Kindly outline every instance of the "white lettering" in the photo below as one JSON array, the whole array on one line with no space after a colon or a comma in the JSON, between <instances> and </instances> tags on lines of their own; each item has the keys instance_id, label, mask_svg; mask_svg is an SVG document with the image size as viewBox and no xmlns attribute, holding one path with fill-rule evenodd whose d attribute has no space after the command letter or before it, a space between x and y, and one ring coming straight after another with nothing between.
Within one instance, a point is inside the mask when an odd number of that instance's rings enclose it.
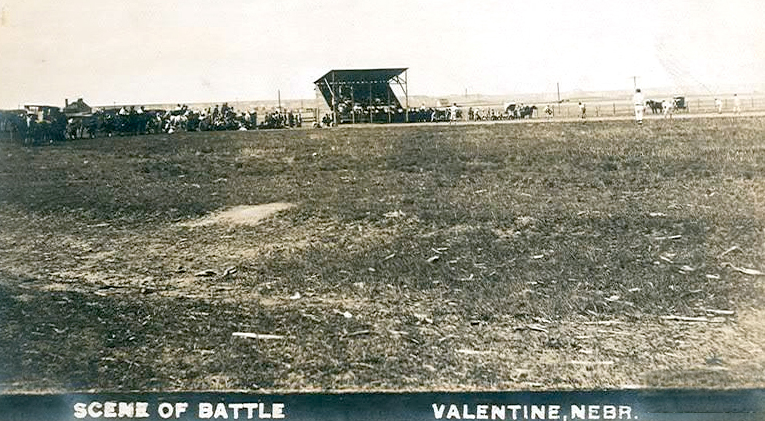
<instances>
[{"instance_id":1,"label":"white lettering","mask_svg":"<svg viewBox=\"0 0 765 421\"><path fill-rule=\"evenodd\" d=\"M172 404L167 402L164 402L158 405L158 414L161 418L165 419L170 418L173 414L173 409L174 409Z\"/></svg>"},{"instance_id":2,"label":"white lettering","mask_svg":"<svg viewBox=\"0 0 765 421\"><path fill-rule=\"evenodd\" d=\"M80 402L74 405L74 417L80 419L88 417L93 418L145 418L149 417L148 410L148 403L144 402L128 402L120 401L118 402L108 401L106 402L91 402L88 404Z\"/></svg>"},{"instance_id":3,"label":"white lettering","mask_svg":"<svg viewBox=\"0 0 765 421\"><path fill-rule=\"evenodd\" d=\"M214 413L213 418L221 418L228 419L228 415L226 409L226 407L224 403L218 403L216 406L215 412Z\"/></svg>"},{"instance_id":4,"label":"white lettering","mask_svg":"<svg viewBox=\"0 0 765 421\"><path fill-rule=\"evenodd\" d=\"M604 405L603 408L603 418L606 419L616 419L617 415L617 410L616 406L610 405Z\"/></svg>"},{"instance_id":5,"label":"white lettering","mask_svg":"<svg viewBox=\"0 0 765 421\"><path fill-rule=\"evenodd\" d=\"M271 418L271 414L265 411L265 404L261 403L259 405L259 418L263 419L266 418Z\"/></svg>"},{"instance_id":6,"label":"white lettering","mask_svg":"<svg viewBox=\"0 0 765 421\"><path fill-rule=\"evenodd\" d=\"M481 419L483 420L488 419L488 405L477 405L476 410L476 417L477 419Z\"/></svg>"},{"instance_id":7,"label":"white lettering","mask_svg":"<svg viewBox=\"0 0 765 421\"><path fill-rule=\"evenodd\" d=\"M212 417L213 413L213 407L211 403L201 402L203 403L199 403L198 410L198 417L204 419L208 419Z\"/></svg>"},{"instance_id":8,"label":"white lettering","mask_svg":"<svg viewBox=\"0 0 765 421\"><path fill-rule=\"evenodd\" d=\"M582 406L572 405L571 408L571 419L585 419L586 417L586 412L585 410L586 408L583 404Z\"/></svg>"},{"instance_id":9,"label":"white lettering","mask_svg":"<svg viewBox=\"0 0 765 421\"><path fill-rule=\"evenodd\" d=\"M284 410L285 404L283 403L276 403L272 404L272 418L277 419L281 419L285 418L285 415Z\"/></svg>"},{"instance_id":10,"label":"white lettering","mask_svg":"<svg viewBox=\"0 0 765 421\"><path fill-rule=\"evenodd\" d=\"M512 411L512 418L513 420L517 420L518 419L518 415L517 413L521 408L521 406L519 405L509 405L506 407Z\"/></svg>"},{"instance_id":11,"label":"white lettering","mask_svg":"<svg viewBox=\"0 0 765 421\"><path fill-rule=\"evenodd\" d=\"M247 409L248 412L247 419L252 419L254 416L254 410L258 408L258 404L256 403L247 403L243 404L243 407Z\"/></svg>"},{"instance_id":12,"label":"white lettering","mask_svg":"<svg viewBox=\"0 0 765 421\"><path fill-rule=\"evenodd\" d=\"M599 415L600 406L596 405L589 405L588 408L588 418L591 419L600 419L600 413Z\"/></svg>"},{"instance_id":13,"label":"white lettering","mask_svg":"<svg viewBox=\"0 0 765 421\"><path fill-rule=\"evenodd\" d=\"M531 408L531 419L542 419L546 418L545 415L545 406L543 405L540 406L536 405L532 405Z\"/></svg>"},{"instance_id":14,"label":"white lettering","mask_svg":"<svg viewBox=\"0 0 765 421\"><path fill-rule=\"evenodd\" d=\"M549 406L548 407L548 418L551 420L556 420L560 419L560 405L551 405Z\"/></svg>"},{"instance_id":15,"label":"white lettering","mask_svg":"<svg viewBox=\"0 0 765 421\"><path fill-rule=\"evenodd\" d=\"M451 406L450 404L449 410L446 417L448 419L459 419L460 416L458 407L456 405L452 404Z\"/></svg>"},{"instance_id":16,"label":"white lettering","mask_svg":"<svg viewBox=\"0 0 765 421\"><path fill-rule=\"evenodd\" d=\"M99 402L93 402L88 405L88 415L92 418L100 418L102 415L102 404Z\"/></svg>"},{"instance_id":17,"label":"white lettering","mask_svg":"<svg viewBox=\"0 0 765 421\"><path fill-rule=\"evenodd\" d=\"M177 402L175 405L175 416L176 418L180 418L181 414L182 414L186 411L188 407L188 403L184 402Z\"/></svg>"},{"instance_id":18,"label":"white lettering","mask_svg":"<svg viewBox=\"0 0 765 421\"><path fill-rule=\"evenodd\" d=\"M272 415L268 412L266 412L266 405L262 403L260 405L259 413L259 417L262 418L272 418Z\"/></svg>"},{"instance_id":19,"label":"white lettering","mask_svg":"<svg viewBox=\"0 0 765 421\"><path fill-rule=\"evenodd\" d=\"M619 419L631 419L631 407L629 406L619 406Z\"/></svg>"},{"instance_id":20,"label":"white lettering","mask_svg":"<svg viewBox=\"0 0 765 421\"><path fill-rule=\"evenodd\" d=\"M493 405L491 411L491 419L496 419L505 420L506 416L505 406L501 405Z\"/></svg>"},{"instance_id":21,"label":"white lettering","mask_svg":"<svg viewBox=\"0 0 765 421\"><path fill-rule=\"evenodd\" d=\"M74 417L80 419L85 418L87 415L87 405L84 403L76 403L74 406Z\"/></svg>"},{"instance_id":22,"label":"white lettering","mask_svg":"<svg viewBox=\"0 0 765 421\"><path fill-rule=\"evenodd\" d=\"M117 413L116 411L117 407L117 403L115 402L105 402L104 405L104 417L107 418L115 418L117 417Z\"/></svg>"},{"instance_id":23,"label":"white lettering","mask_svg":"<svg viewBox=\"0 0 765 421\"><path fill-rule=\"evenodd\" d=\"M148 403L146 402L137 402L135 406L135 417L138 418L147 418L149 417L148 408Z\"/></svg>"},{"instance_id":24,"label":"white lettering","mask_svg":"<svg viewBox=\"0 0 765 421\"><path fill-rule=\"evenodd\" d=\"M229 404L229 407L234 410L234 414L233 418L236 419L238 419L239 415L239 409L243 409L244 405L240 403L231 403L233 404Z\"/></svg>"},{"instance_id":25,"label":"white lettering","mask_svg":"<svg viewBox=\"0 0 765 421\"><path fill-rule=\"evenodd\" d=\"M434 413L434 418L437 419L441 419L443 416L445 409L445 405L440 405L440 406L434 403L432 406ZM77 407L75 404L75 412Z\"/></svg>"},{"instance_id":26,"label":"white lettering","mask_svg":"<svg viewBox=\"0 0 765 421\"><path fill-rule=\"evenodd\" d=\"M135 404L131 402L119 402L117 410L117 416L121 418L124 417L133 418L135 414Z\"/></svg>"},{"instance_id":27,"label":"white lettering","mask_svg":"<svg viewBox=\"0 0 765 421\"><path fill-rule=\"evenodd\" d=\"M469 413L469 409L467 404L465 404L464 406L463 404L463 409L462 418L465 419L474 419L476 418L475 414L471 414Z\"/></svg>"}]
</instances>

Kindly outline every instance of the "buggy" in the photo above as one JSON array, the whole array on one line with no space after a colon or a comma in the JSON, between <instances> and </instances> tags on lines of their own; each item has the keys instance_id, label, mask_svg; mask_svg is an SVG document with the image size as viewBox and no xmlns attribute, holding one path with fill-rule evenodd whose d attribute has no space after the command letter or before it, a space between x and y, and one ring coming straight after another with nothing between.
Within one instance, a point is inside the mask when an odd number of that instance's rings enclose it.
<instances>
[{"instance_id":1,"label":"buggy","mask_svg":"<svg viewBox=\"0 0 765 421\"><path fill-rule=\"evenodd\" d=\"M688 110L687 104L686 100L684 96L675 96L673 99L673 104L675 109L678 110L683 110L687 112Z\"/></svg>"}]
</instances>

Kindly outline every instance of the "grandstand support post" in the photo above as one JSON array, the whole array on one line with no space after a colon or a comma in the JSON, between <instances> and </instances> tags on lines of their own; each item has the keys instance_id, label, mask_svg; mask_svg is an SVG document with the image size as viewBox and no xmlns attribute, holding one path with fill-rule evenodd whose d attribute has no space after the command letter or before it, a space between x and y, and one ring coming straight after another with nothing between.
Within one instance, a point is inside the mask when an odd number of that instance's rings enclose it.
<instances>
[{"instance_id":1,"label":"grandstand support post","mask_svg":"<svg viewBox=\"0 0 765 421\"><path fill-rule=\"evenodd\" d=\"M355 118L355 103L354 90L354 86L351 85L351 108L352 124L354 124L356 123Z\"/></svg>"},{"instance_id":2,"label":"grandstand support post","mask_svg":"<svg viewBox=\"0 0 765 421\"><path fill-rule=\"evenodd\" d=\"M333 71L332 78L332 97L333 103L332 107L333 117L333 127L337 127L338 123L337 108L337 96L335 92L336 86L335 79L335 75Z\"/></svg>"},{"instance_id":3,"label":"grandstand support post","mask_svg":"<svg viewBox=\"0 0 765 421\"><path fill-rule=\"evenodd\" d=\"M404 70L404 81L403 85L405 96L405 120L408 124L409 120L409 111L408 90L408 70Z\"/></svg>"},{"instance_id":4,"label":"grandstand support post","mask_svg":"<svg viewBox=\"0 0 765 421\"><path fill-rule=\"evenodd\" d=\"M388 117L388 123L391 123L391 119L390 102L390 89L387 89L387 105L386 105Z\"/></svg>"}]
</instances>

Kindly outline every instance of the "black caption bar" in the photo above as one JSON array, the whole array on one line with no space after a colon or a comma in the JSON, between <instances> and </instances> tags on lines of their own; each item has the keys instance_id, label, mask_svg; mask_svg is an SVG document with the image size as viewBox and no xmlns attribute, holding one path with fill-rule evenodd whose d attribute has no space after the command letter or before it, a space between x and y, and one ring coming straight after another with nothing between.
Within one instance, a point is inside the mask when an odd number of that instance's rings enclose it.
<instances>
[{"instance_id":1,"label":"black caption bar","mask_svg":"<svg viewBox=\"0 0 765 421\"><path fill-rule=\"evenodd\" d=\"M302 394L184 393L86 394L18 395L0 395L0 420L18 421L77 420L151 420L296 420L326 421L335 420L378 420L431 421L435 420L566 421L593 420L690 421L708 420L765 421L765 389L724 391L692 390L569 392L394 393Z\"/></svg>"}]
</instances>

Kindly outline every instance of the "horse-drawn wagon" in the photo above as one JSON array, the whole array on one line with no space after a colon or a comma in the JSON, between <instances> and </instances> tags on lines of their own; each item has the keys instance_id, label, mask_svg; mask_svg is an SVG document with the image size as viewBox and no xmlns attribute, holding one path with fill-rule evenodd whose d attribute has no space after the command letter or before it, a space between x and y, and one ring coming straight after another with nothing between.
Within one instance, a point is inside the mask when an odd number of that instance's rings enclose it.
<instances>
[{"instance_id":1,"label":"horse-drawn wagon","mask_svg":"<svg viewBox=\"0 0 765 421\"><path fill-rule=\"evenodd\" d=\"M675 96L673 99L673 103L675 110L682 110L687 112L688 110L686 99L684 96Z\"/></svg>"}]
</instances>

